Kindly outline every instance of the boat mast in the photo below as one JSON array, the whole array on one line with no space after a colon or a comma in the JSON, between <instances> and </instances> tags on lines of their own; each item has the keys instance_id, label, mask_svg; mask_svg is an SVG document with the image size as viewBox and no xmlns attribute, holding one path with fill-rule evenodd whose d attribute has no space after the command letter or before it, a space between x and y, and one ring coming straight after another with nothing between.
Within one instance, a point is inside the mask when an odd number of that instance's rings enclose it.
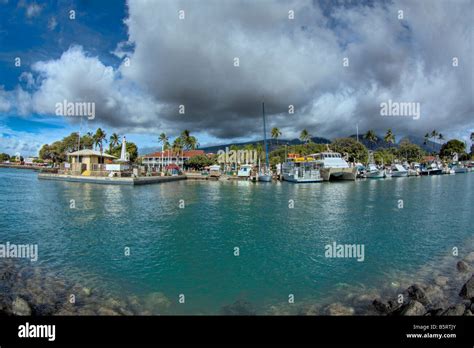
<instances>
[{"instance_id":1,"label":"boat mast","mask_svg":"<svg viewBox=\"0 0 474 348\"><path fill-rule=\"evenodd\" d=\"M264 102L262 102L263 123L264 129L264 143L266 159L266 170L269 170L269 164L268 149L266 135L266 126L265 115L265 111Z\"/></svg>"}]
</instances>

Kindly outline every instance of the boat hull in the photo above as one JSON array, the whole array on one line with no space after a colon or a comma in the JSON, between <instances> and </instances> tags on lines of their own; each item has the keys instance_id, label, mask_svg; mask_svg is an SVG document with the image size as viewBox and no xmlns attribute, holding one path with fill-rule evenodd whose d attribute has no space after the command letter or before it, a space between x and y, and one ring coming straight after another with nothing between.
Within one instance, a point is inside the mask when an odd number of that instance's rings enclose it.
<instances>
[{"instance_id":1,"label":"boat hull","mask_svg":"<svg viewBox=\"0 0 474 348\"><path fill-rule=\"evenodd\" d=\"M322 168L320 171L322 177L324 181L335 180L352 180L352 181L356 180L357 174L357 168Z\"/></svg>"},{"instance_id":2,"label":"boat hull","mask_svg":"<svg viewBox=\"0 0 474 348\"><path fill-rule=\"evenodd\" d=\"M272 180L272 176L270 175L259 175L258 177L258 181L263 182L271 182Z\"/></svg>"},{"instance_id":3,"label":"boat hull","mask_svg":"<svg viewBox=\"0 0 474 348\"><path fill-rule=\"evenodd\" d=\"M391 175L393 177L408 177L408 171L404 172L400 172L396 171L398 172L392 172Z\"/></svg>"},{"instance_id":4,"label":"boat hull","mask_svg":"<svg viewBox=\"0 0 474 348\"><path fill-rule=\"evenodd\" d=\"M366 178L374 179L378 179L385 178L386 176L386 174L384 170L380 171L381 170L376 170L378 171L370 172L366 173Z\"/></svg>"},{"instance_id":5,"label":"boat hull","mask_svg":"<svg viewBox=\"0 0 474 348\"><path fill-rule=\"evenodd\" d=\"M323 178L296 178L293 176L284 174L283 177L284 180L289 182L296 183L311 183L322 182L323 180Z\"/></svg>"},{"instance_id":6,"label":"boat hull","mask_svg":"<svg viewBox=\"0 0 474 348\"><path fill-rule=\"evenodd\" d=\"M438 175L442 175L443 173L441 169L434 169L432 170L422 170L421 173L422 176L427 176Z\"/></svg>"}]
</instances>

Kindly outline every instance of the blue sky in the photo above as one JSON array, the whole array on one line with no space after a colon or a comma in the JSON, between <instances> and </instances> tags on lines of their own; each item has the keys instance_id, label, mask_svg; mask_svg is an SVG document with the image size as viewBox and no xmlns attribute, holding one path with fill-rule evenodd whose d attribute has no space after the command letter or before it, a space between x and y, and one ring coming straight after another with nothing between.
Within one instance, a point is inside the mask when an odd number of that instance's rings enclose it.
<instances>
[{"instance_id":1,"label":"blue sky","mask_svg":"<svg viewBox=\"0 0 474 348\"><path fill-rule=\"evenodd\" d=\"M107 65L118 66L120 59L111 53L115 48L117 43L126 39L126 28L123 23L127 9L124 1L111 0L93 1L54 1L44 2L0 0L0 45L2 49L0 55L0 84L7 90L13 90L19 85L26 89L26 82L20 80L21 73L30 71L33 63L39 61L57 58L73 44L81 45L90 52L99 56ZM3 137L12 139L16 135L24 135L29 132L32 137L38 137L45 142L50 142L79 129L63 118L33 113L26 115L19 115L13 111L9 113L0 113L0 126L3 131ZM15 57L21 57L21 67L15 67ZM29 154L36 154L31 152L34 147L24 146L24 151ZM75 10L76 20L71 20L69 16L71 10Z\"/></svg>"},{"instance_id":2,"label":"blue sky","mask_svg":"<svg viewBox=\"0 0 474 348\"><path fill-rule=\"evenodd\" d=\"M155 1L83 0L72 1L0 0L0 152L35 154L42 144L52 142L77 130L85 132L101 127L109 134L116 132L137 143L140 149L156 148L158 134L165 131L171 139L185 129L197 136L202 146L261 138L261 99L265 98L269 127L281 128L284 138L295 138L303 128L313 135L331 138L353 134L357 122L361 133L371 128L381 135L390 127L397 136L422 134L435 128L447 136L465 140L474 127L472 87L472 19L465 15L474 9L471 0L433 0L428 7L425 1L396 0L392 1L307 0L215 1L159 0ZM93 121L54 116L54 104L64 99L95 102L98 115ZM408 118L380 118L379 104L389 100L421 103L422 117L416 122ZM297 108L294 116L286 112L290 104ZM186 115L176 113L180 105L186 105ZM350 67L343 67L341 63L345 57L350 59ZM180 9L186 12L185 21L177 17ZM455 69L451 63L454 56L461 62ZM237 69L232 63L237 56L242 63ZM294 21L287 18L290 10L295 12ZM16 57L21 58L21 67L14 66ZM75 10L75 20L70 19L70 10Z\"/></svg>"}]
</instances>

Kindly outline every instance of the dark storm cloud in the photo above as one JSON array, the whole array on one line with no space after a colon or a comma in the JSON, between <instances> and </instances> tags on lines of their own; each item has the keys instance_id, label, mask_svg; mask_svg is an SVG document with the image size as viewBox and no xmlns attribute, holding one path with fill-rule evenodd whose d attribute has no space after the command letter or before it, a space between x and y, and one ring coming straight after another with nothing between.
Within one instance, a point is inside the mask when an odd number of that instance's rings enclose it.
<instances>
[{"instance_id":1,"label":"dark storm cloud","mask_svg":"<svg viewBox=\"0 0 474 348\"><path fill-rule=\"evenodd\" d=\"M48 114L56 101L80 99L96 101L97 105L97 121L128 131L177 133L186 128L194 132L204 132L220 138L251 136L261 134L261 102L264 98L270 125L281 128L285 137L297 136L304 127L313 134L329 137L355 133L356 122L362 131L372 128L380 132L392 127L396 133L422 133L434 127L445 133L456 133L473 126L472 17L473 1L440 1L351 2L351 7L345 2L325 2L301 1L216 1L139 1L129 0L129 16L125 21L128 28L129 41L119 44L115 53L122 58L130 57L130 65L123 63L118 70L106 66L96 57L91 57L80 47L71 47L60 59L34 64L37 90L31 98L34 111ZM420 120L380 117L380 103L388 100L421 103ZM288 114L288 105L295 105L295 115ZM185 115L179 114L179 105L185 105ZM453 56L459 60L459 66L452 67ZM343 67L343 58L349 58L349 67ZM185 19L179 19L179 10L184 10ZM294 20L288 19L289 11L294 11ZM239 67L234 67L234 58L239 58Z\"/></svg>"}]
</instances>

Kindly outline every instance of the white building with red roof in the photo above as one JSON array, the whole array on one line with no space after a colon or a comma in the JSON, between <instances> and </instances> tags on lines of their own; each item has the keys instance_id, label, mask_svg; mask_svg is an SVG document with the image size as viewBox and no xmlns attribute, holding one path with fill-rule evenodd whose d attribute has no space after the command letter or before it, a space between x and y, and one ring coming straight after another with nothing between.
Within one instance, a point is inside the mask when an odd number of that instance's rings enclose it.
<instances>
[{"instance_id":1,"label":"white building with red roof","mask_svg":"<svg viewBox=\"0 0 474 348\"><path fill-rule=\"evenodd\" d=\"M142 156L142 164L149 167L154 168L160 168L163 166L165 167L171 164L175 164L182 168L184 163L189 159L196 156L201 155L205 155L205 152L202 150L190 150L177 153L170 150L166 150L162 152L160 151L148 154Z\"/></svg>"}]
</instances>

